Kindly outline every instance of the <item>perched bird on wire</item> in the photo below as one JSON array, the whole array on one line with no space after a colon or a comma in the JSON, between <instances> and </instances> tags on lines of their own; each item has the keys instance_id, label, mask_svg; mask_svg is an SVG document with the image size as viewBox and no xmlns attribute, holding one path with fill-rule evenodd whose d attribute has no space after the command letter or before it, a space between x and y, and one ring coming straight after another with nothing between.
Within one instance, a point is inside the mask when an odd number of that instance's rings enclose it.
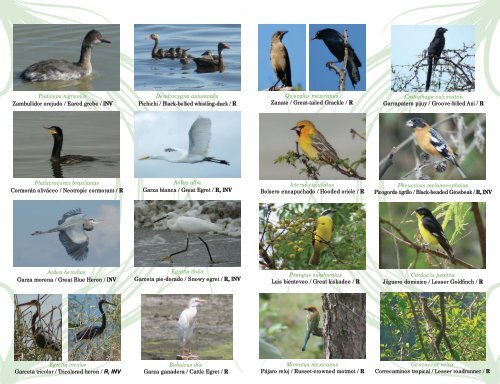
<instances>
[{"instance_id":1,"label":"perched bird on wire","mask_svg":"<svg viewBox=\"0 0 500 384\"><path fill-rule=\"evenodd\" d=\"M317 130L312 122L307 120L303 120L298 122L292 129L296 132L298 137L297 142L304 154L311 160L321 165L326 164L331 165L335 165L339 159L335 150L328 142L321 132Z\"/></svg>"},{"instance_id":2,"label":"perched bird on wire","mask_svg":"<svg viewBox=\"0 0 500 384\"><path fill-rule=\"evenodd\" d=\"M272 90L276 88L277 84L281 81L284 87L292 87L291 66L289 57L288 52L285 46L282 42L283 36L289 31L278 31L273 34L271 42L270 56L271 64L278 79L278 80L271 89Z\"/></svg>"},{"instance_id":3,"label":"perched bird on wire","mask_svg":"<svg viewBox=\"0 0 500 384\"><path fill-rule=\"evenodd\" d=\"M464 180L467 177L459 165L453 151L445 140L435 129L431 128L427 122L420 118L412 118L406 122L406 125L414 129L414 133L415 139L419 147L426 153L432 156L436 156L444 158L454 165Z\"/></svg>"},{"instance_id":4,"label":"perched bird on wire","mask_svg":"<svg viewBox=\"0 0 500 384\"><path fill-rule=\"evenodd\" d=\"M358 68L362 66L362 64L351 45L349 43L345 44L343 36L337 31L331 28L327 28L318 31L313 39L322 40L326 46L339 62L344 62L345 55L347 49L347 57L346 70L354 89L356 84L360 81L360 74Z\"/></svg>"},{"instance_id":5,"label":"perched bird on wire","mask_svg":"<svg viewBox=\"0 0 500 384\"><path fill-rule=\"evenodd\" d=\"M311 335L312 334L316 334L319 332L318 330L320 318L320 314L317 308L313 306L308 306L310 307L303 308L307 313L306 322L307 326L305 339L303 344L302 351L306 350L307 343Z\"/></svg>"},{"instance_id":6,"label":"perched bird on wire","mask_svg":"<svg viewBox=\"0 0 500 384\"><path fill-rule=\"evenodd\" d=\"M433 66L435 67L439 61L440 57L445 45L445 39L444 35L447 29L441 27L436 30L435 35L432 41L431 41L427 50L427 56L428 70L427 74L425 91L429 91L431 79L432 76Z\"/></svg>"},{"instance_id":7,"label":"perched bird on wire","mask_svg":"<svg viewBox=\"0 0 500 384\"><path fill-rule=\"evenodd\" d=\"M193 334L195 326L197 313L197 307L207 301L197 298L192 298L189 303L188 307L182 311L177 324L178 328L178 335L179 343L181 347L181 356L192 356L192 348L191 341Z\"/></svg>"},{"instance_id":8,"label":"perched bird on wire","mask_svg":"<svg viewBox=\"0 0 500 384\"><path fill-rule=\"evenodd\" d=\"M333 221L331 215L336 211L328 209L328 210L323 211L317 220L312 234L312 240L313 252L309 260L309 265L318 265L320 261L320 256L324 249L328 247L334 231L333 225Z\"/></svg>"},{"instance_id":9,"label":"perched bird on wire","mask_svg":"<svg viewBox=\"0 0 500 384\"><path fill-rule=\"evenodd\" d=\"M454 251L449 242L440 224L429 209L424 207L419 207L413 212L416 216L418 221L418 225L419 231L424 241L429 244L436 245L440 245L442 249L446 252L451 262L454 263Z\"/></svg>"}]
</instances>

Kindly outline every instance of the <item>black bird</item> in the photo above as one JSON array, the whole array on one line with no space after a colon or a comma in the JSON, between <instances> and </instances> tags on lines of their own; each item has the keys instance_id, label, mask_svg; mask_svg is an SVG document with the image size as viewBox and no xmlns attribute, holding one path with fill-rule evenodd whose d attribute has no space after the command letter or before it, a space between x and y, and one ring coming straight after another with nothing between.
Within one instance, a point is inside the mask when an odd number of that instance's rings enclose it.
<instances>
[{"instance_id":1,"label":"black bird","mask_svg":"<svg viewBox=\"0 0 500 384\"><path fill-rule=\"evenodd\" d=\"M26 306L35 306L36 310L31 319L31 331L35 342L37 346L43 349L51 349L54 351L60 351L58 344L47 331L43 330L40 326L36 327L36 322L40 315L40 302L37 300L31 300L31 301L17 305L17 307Z\"/></svg>"},{"instance_id":2,"label":"black bird","mask_svg":"<svg viewBox=\"0 0 500 384\"><path fill-rule=\"evenodd\" d=\"M289 56L287 50L285 46L282 42L283 36L289 31L278 31L273 34L271 43L270 56L271 64L278 78L278 80L271 89L274 89L280 80L284 87L292 87L291 68Z\"/></svg>"},{"instance_id":3,"label":"black bird","mask_svg":"<svg viewBox=\"0 0 500 384\"><path fill-rule=\"evenodd\" d=\"M105 304L116 306L114 304L103 299L104 300L100 300L98 304L99 310L102 316L102 321L100 326L95 325L91 325L84 328L74 335L73 336L73 341L78 342L76 341L87 339L92 339L98 336L103 333L106 327L106 315L103 309L102 305Z\"/></svg>"},{"instance_id":4,"label":"black bird","mask_svg":"<svg viewBox=\"0 0 500 384\"><path fill-rule=\"evenodd\" d=\"M346 68L353 87L360 81L360 74L358 68L362 66L362 65L353 48L349 43L345 44L343 36L337 30L329 28L318 31L313 39L323 40L324 43L339 62L344 62L345 50L347 47L348 55Z\"/></svg>"},{"instance_id":5,"label":"black bird","mask_svg":"<svg viewBox=\"0 0 500 384\"><path fill-rule=\"evenodd\" d=\"M51 155L51 161L54 162L59 162L57 163L68 165L80 163L84 161L94 161L98 159L90 156L80 155L67 155L61 156L61 152L63 143L63 131L60 127L56 126L52 126L50 127L44 127L53 137L53 147Z\"/></svg>"},{"instance_id":6,"label":"black bird","mask_svg":"<svg viewBox=\"0 0 500 384\"><path fill-rule=\"evenodd\" d=\"M441 27L436 30L435 35L432 41L431 41L427 50L427 56L428 68L425 91L428 91L430 86L433 64L435 67L440 57L445 45L445 39L444 35L447 29Z\"/></svg>"}]
</instances>

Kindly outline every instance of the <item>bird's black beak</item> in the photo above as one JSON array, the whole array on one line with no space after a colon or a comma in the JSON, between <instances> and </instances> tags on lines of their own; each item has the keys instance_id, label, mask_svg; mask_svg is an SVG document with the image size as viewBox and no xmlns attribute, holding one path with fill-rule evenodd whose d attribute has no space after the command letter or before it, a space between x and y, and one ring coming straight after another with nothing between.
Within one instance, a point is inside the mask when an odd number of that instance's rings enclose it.
<instances>
[{"instance_id":1,"label":"bird's black beak","mask_svg":"<svg viewBox=\"0 0 500 384\"><path fill-rule=\"evenodd\" d=\"M295 126L293 127L289 130L293 130L298 134L296 135L300 135L300 133L301 129L299 127Z\"/></svg>"},{"instance_id":2,"label":"bird's black beak","mask_svg":"<svg viewBox=\"0 0 500 384\"><path fill-rule=\"evenodd\" d=\"M110 45L111 42L107 40L103 39L100 39L100 42L103 43L109 43Z\"/></svg>"},{"instance_id":3,"label":"bird's black beak","mask_svg":"<svg viewBox=\"0 0 500 384\"><path fill-rule=\"evenodd\" d=\"M166 216L163 217L152 222L155 223L165 219L166 218L168 217Z\"/></svg>"}]
</instances>

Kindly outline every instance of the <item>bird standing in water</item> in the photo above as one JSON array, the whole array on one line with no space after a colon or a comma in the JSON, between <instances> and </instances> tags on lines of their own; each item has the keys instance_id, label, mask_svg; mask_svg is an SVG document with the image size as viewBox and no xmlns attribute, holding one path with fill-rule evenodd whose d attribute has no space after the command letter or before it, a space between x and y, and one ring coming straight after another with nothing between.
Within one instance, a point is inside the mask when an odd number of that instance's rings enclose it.
<instances>
[{"instance_id":1,"label":"bird standing in water","mask_svg":"<svg viewBox=\"0 0 500 384\"><path fill-rule=\"evenodd\" d=\"M439 60L445 45L445 39L444 35L447 29L441 27L436 30L435 35L432 41L431 41L427 50L427 56L428 70L427 74L425 91L429 91L433 68L434 66L434 70Z\"/></svg>"},{"instance_id":2,"label":"bird standing in water","mask_svg":"<svg viewBox=\"0 0 500 384\"><path fill-rule=\"evenodd\" d=\"M318 265L320 261L320 256L324 249L328 247L334 231L333 225L333 221L331 215L336 211L328 209L322 212L320 216L317 220L313 231L312 240L313 252L309 260L309 265Z\"/></svg>"},{"instance_id":3,"label":"bird standing in water","mask_svg":"<svg viewBox=\"0 0 500 384\"><path fill-rule=\"evenodd\" d=\"M288 52L285 46L282 41L283 37L288 31L278 31L273 34L271 42L270 56L271 64L276 75L278 79L276 83L269 89L272 90L276 89L277 84L281 81L284 87L292 87L291 66L289 57Z\"/></svg>"},{"instance_id":4,"label":"bird standing in water","mask_svg":"<svg viewBox=\"0 0 500 384\"><path fill-rule=\"evenodd\" d=\"M61 349L58 342L45 330L40 326L36 326L37 319L41 318L40 314L41 310L41 303L37 300L32 300L25 303L17 304L16 307L29 306L35 306L36 310L31 319L31 331L34 340L36 344L39 348L46 349L50 349L54 351L60 351Z\"/></svg>"},{"instance_id":5,"label":"bird standing in water","mask_svg":"<svg viewBox=\"0 0 500 384\"><path fill-rule=\"evenodd\" d=\"M112 43L104 39L99 31L95 30L91 30L87 34L82 42L80 58L78 62L72 63L65 60L61 60L53 59L41 61L31 65L24 70L20 76L23 80L33 82L55 80L72 80L81 78L92 73L91 54L93 46L102 43Z\"/></svg>"},{"instance_id":6,"label":"bird standing in water","mask_svg":"<svg viewBox=\"0 0 500 384\"><path fill-rule=\"evenodd\" d=\"M177 324L178 330L178 336L179 344L181 348L181 356L194 357L192 353L192 344L191 342L196 322L197 311L197 307L207 301L197 298L192 298L189 303L188 307L182 311Z\"/></svg>"},{"instance_id":7,"label":"bird standing in water","mask_svg":"<svg viewBox=\"0 0 500 384\"><path fill-rule=\"evenodd\" d=\"M302 351L306 350L307 343L312 333L313 334L319 333L318 329L320 320L320 314L317 308L313 306L310 306L303 309L307 311L306 324L307 325L306 334L304 341L303 348L302 346Z\"/></svg>"}]
</instances>

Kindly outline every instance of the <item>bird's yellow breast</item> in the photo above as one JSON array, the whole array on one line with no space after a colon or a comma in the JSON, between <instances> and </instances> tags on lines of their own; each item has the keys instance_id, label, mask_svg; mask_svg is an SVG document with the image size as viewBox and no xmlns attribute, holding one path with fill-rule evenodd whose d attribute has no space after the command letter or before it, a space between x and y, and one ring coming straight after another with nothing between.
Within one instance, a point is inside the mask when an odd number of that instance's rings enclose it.
<instances>
[{"instance_id":1,"label":"bird's yellow breast","mask_svg":"<svg viewBox=\"0 0 500 384\"><path fill-rule=\"evenodd\" d=\"M325 243L330 241L332 237L333 231L333 223L332 219L328 216L320 216L317 221L317 225L315 233L315 240L324 246L326 246Z\"/></svg>"},{"instance_id":2,"label":"bird's yellow breast","mask_svg":"<svg viewBox=\"0 0 500 384\"><path fill-rule=\"evenodd\" d=\"M434 245L440 244L439 243L437 239L434 235L432 235L430 231L424 227L421 216L418 216L418 225L419 231L422 237L426 243Z\"/></svg>"}]
</instances>

